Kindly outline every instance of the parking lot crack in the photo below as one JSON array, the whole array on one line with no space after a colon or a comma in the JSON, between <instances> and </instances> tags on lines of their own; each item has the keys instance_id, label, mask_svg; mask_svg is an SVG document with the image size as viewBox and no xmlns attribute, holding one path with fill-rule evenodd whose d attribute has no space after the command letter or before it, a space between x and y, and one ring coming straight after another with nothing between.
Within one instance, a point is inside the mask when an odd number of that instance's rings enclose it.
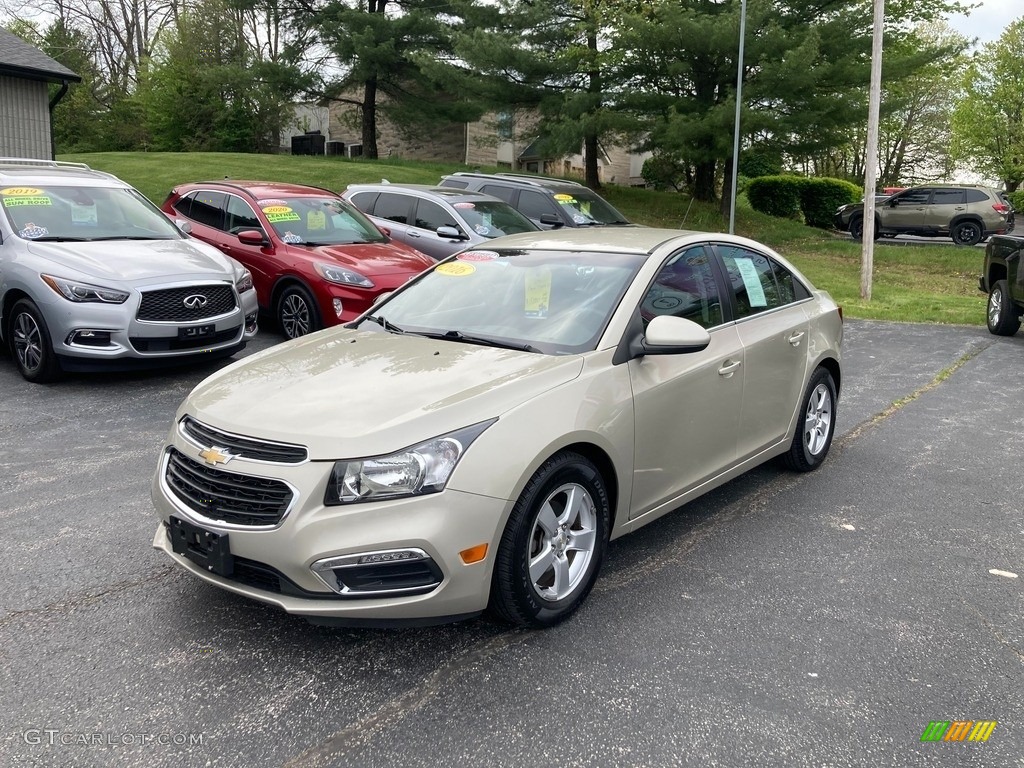
<instances>
[{"instance_id":1,"label":"parking lot crack","mask_svg":"<svg viewBox=\"0 0 1024 768\"><path fill-rule=\"evenodd\" d=\"M420 684L390 700L375 711L336 733L323 743L310 748L285 763L285 768L305 768L337 764L346 754L367 744L379 733L398 724L407 716L423 707L434 698L451 682L500 652L523 641L532 636L531 632L514 630L490 639L464 652L433 671Z\"/></svg>"},{"instance_id":2,"label":"parking lot crack","mask_svg":"<svg viewBox=\"0 0 1024 768\"><path fill-rule=\"evenodd\" d=\"M927 383L905 396L894 401L886 408L861 422L836 442L843 444L850 442L856 439L865 431L885 421L909 404L942 384L959 369L993 345L995 341L989 341L974 345L950 365L940 371Z\"/></svg>"},{"instance_id":3,"label":"parking lot crack","mask_svg":"<svg viewBox=\"0 0 1024 768\"><path fill-rule=\"evenodd\" d=\"M143 578L131 580L125 580L108 585L98 591L90 591L71 596L65 600L56 601L40 607L12 611L0 618L0 629L25 618L52 613L69 611L87 604L101 600L113 594L125 592L146 584L177 574L177 569L170 565L160 566L154 573Z\"/></svg>"}]
</instances>

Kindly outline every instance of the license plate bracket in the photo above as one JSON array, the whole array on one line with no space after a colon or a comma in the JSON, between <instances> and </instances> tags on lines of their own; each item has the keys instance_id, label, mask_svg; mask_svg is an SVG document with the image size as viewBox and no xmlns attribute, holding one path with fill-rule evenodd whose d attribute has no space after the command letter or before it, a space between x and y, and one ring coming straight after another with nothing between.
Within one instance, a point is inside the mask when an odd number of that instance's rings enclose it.
<instances>
[{"instance_id":1,"label":"license plate bracket","mask_svg":"<svg viewBox=\"0 0 1024 768\"><path fill-rule=\"evenodd\" d=\"M216 324L206 324L204 325L180 327L178 330L178 339L193 339L209 337L214 335L216 331Z\"/></svg>"},{"instance_id":2,"label":"license plate bracket","mask_svg":"<svg viewBox=\"0 0 1024 768\"><path fill-rule=\"evenodd\" d=\"M170 537L173 551L185 557L209 572L222 576L228 577L233 574L233 557L230 551L228 534L209 531L192 523L170 515L169 522Z\"/></svg>"}]
</instances>

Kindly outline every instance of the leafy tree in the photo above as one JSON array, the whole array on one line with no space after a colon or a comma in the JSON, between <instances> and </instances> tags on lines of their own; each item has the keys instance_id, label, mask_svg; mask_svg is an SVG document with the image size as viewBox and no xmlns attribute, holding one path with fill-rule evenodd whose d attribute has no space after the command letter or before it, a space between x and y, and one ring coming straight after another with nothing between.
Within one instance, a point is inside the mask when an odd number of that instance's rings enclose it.
<instances>
[{"instance_id":1,"label":"leafy tree","mask_svg":"<svg viewBox=\"0 0 1024 768\"><path fill-rule=\"evenodd\" d=\"M371 159L378 158L377 119L380 112L398 126L414 127L422 132L455 120L478 116L480 112L456 96L442 93L435 75L437 66L451 54L451 25L455 20L455 10L448 0L332 0L319 4L312 0L304 10L306 21L321 43L327 46L345 72L325 85L323 92L325 98L354 106L360 113L363 155ZM419 54L427 54L430 60L426 64Z\"/></svg>"},{"instance_id":2,"label":"leafy tree","mask_svg":"<svg viewBox=\"0 0 1024 768\"><path fill-rule=\"evenodd\" d=\"M1024 16L1009 24L999 39L984 46L974 57L964 76L962 96L957 103L952 116L953 140L952 152L957 161L972 163L974 171L1002 180L1008 193L1014 191L1024 182Z\"/></svg>"}]
</instances>

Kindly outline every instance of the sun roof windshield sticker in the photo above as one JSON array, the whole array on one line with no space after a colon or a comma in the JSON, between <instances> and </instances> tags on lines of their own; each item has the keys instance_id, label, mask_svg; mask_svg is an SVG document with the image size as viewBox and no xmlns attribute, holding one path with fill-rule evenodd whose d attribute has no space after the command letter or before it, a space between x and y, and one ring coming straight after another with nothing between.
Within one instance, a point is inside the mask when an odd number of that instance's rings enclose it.
<instances>
[{"instance_id":1,"label":"sun roof windshield sticker","mask_svg":"<svg viewBox=\"0 0 1024 768\"><path fill-rule=\"evenodd\" d=\"M757 271L752 259L741 257L734 257L734 261L738 270L747 292L748 300L751 307L766 307L767 303L766 296Z\"/></svg>"}]
</instances>

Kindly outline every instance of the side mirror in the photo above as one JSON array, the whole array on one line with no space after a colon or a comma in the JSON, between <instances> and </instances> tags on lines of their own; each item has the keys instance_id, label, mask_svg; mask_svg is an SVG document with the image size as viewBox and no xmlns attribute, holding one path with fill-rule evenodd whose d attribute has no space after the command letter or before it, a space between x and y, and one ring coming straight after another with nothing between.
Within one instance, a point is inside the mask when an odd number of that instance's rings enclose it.
<instances>
[{"instance_id":1,"label":"side mirror","mask_svg":"<svg viewBox=\"0 0 1024 768\"><path fill-rule=\"evenodd\" d=\"M436 231L436 233L439 237L458 240L467 240L468 236L455 227L449 226L440 226Z\"/></svg>"},{"instance_id":2,"label":"side mirror","mask_svg":"<svg viewBox=\"0 0 1024 768\"><path fill-rule=\"evenodd\" d=\"M191 224L187 221L180 219L176 219L175 222L180 231L187 235L191 234L192 230Z\"/></svg>"},{"instance_id":3,"label":"side mirror","mask_svg":"<svg viewBox=\"0 0 1024 768\"><path fill-rule=\"evenodd\" d=\"M668 315L654 317L650 322L644 334L630 346L635 356L690 353L704 350L709 346L711 339L707 330L693 321Z\"/></svg>"},{"instance_id":4,"label":"side mirror","mask_svg":"<svg viewBox=\"0 0 1024 768\"><path fill-rule=\"evenodd\" d=\"M548 213L549 214L542 214L539 220L542 225L557 228L564 226L564 223L557 215Z\"/></svg>"},{"instance_id":5,"label":"side mirror","mask_svg":"<svg viewBox=\"0 0 1024 768\"><path fill-rule=\"evenodd\" d=\"M268 242L263 232L259 230L249 229L242 230L237 233L238 240L244 245L257 246L262 246Z\"/></svg>"}]
</instances>

